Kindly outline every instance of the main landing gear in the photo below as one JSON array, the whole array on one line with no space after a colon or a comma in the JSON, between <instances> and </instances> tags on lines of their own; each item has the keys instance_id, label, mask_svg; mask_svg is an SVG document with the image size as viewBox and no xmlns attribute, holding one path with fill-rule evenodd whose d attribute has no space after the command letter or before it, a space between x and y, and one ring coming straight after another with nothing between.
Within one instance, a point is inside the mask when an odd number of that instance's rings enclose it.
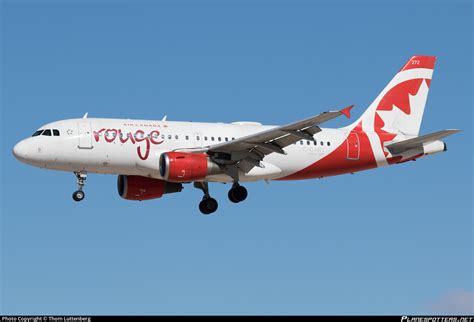
<instances>
[{"instance_id":1,"label":"main landing gear","mask_svg":"<svg viewBox=\"0 0 474 322\"><path fill-rule=\"evenodd\" d=\"M229 190L228 195L229 200L234 203L238 203L243 201L247 198L248 194L247 190L245 187L241 186L237 183L234 183L232 188Z\"/></svg>"},{"instance_id":2,"label":"main landing gear","mask_svg":"<svg viewBox=\"0 0 474 322\"><path fill-rule=\"evenodd\" d=\"M194 187L203 191L204 195L202 200L199 205L199 209L204 215L208 215L214 213L218 207L218 203L215 199L210 196L209 191L208 182L195 182ZM241 186L237 183L234 183L232 188L230 189L228 194L229 200L234 203L238 203L245 200L248 194L246 187Z\"/></svg>"},{"instance_id":3,"label":"main landing gear","mask_svg":"<svg viewBox=\"0 0 474 322\"><path fill-rule=\"evenodd\" d=\"M83 190L87 176L87 173L82 171L83 172L74 172L75 175L77 179L78 190L73 193L72 198L77 202L81 201L85 198L85 194Z\"/></svg>"},{"instance_id":4,"label":"main landing gear","mask_svg":"<svg viewBox=\"0 0 474 322\"><path fill-rule=\"evenodd\" d=\"M209 195L209 191L208 184L207 182L194 182L194 187L203 191L204 195L202 200L199 205L200 212L204 214L204 215L208 215L215 212L218 208L218 204L216 200Z\"/></svg>"}]
</instances>

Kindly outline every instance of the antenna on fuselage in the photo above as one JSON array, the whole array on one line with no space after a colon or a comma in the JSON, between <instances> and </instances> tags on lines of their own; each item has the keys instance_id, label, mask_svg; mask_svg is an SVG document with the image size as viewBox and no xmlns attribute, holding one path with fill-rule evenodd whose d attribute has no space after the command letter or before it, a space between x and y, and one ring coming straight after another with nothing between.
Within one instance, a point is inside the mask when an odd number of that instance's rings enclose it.
<instances>
[{"instance_id":1,"label":"antenna on fuselage","mask_svg":"<svg viewBox=\"0 0 474 322\"><path fill-rule=\"evenodd\" d=\"M162 119L162 121L166 121L167 119L167 115L165 115Z\"/></svg>"},{"instance_id":2,"label":"antenna on fuselage","mask_svg":"<svg viewBox=\"0 0 474 322\"><path fill-rule=\"evenodd\" d=\"M82 118L85 119L88 117L88 112L86 112Z\"/></svg>"}]
</instances>

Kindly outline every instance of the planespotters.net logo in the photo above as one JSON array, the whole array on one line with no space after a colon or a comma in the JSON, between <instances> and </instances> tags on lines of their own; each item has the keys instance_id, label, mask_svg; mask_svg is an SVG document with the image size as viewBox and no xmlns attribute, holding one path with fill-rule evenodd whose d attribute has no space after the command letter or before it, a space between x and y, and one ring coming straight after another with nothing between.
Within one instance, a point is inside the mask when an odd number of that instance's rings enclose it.
<instances>
[{"instance_id":1,"label":"planespotters.net logo","mask_svg":"<svg viewBox=\"0 0 474 322\"><path fill-rule=\"evenodd\" d=\"M452 317L454 316L448 317L442 317L438 316L432 317L422 317L418 316L414 317L404 316L401 318L401 322L474 322L474 317Z\"/></svg>"}]
</instances>

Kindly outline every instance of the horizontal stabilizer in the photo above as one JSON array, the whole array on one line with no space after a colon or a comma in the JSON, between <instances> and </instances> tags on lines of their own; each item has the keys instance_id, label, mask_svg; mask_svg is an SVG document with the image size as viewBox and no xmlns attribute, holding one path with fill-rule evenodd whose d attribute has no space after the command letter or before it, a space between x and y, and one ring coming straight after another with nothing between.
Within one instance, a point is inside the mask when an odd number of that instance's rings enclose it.
<instances>
[{"instance_id":1,"label":"horizontal stabilizer","mask_svg":"<svg viewBox=\"0 0 474 322\"><path fill-rule=\"evenodd\" d=\"M425 135L406 140L399 142L390 144L386 146L387 150L391 153L395 155L414 148L421 147L426 143L432 142L448 136L455 133L461 131L457 129L450 129L448 130L444 130Z\"/></svg>"}]
</instances>

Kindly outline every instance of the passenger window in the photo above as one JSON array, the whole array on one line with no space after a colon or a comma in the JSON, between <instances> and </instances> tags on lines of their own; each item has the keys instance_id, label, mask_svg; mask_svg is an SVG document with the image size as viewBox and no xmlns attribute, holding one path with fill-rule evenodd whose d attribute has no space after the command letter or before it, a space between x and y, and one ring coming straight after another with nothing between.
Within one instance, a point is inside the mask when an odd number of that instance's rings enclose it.
<instances>
[{"instance_id":1,"label":"passenger window","mask_svg":"<svg viewBox=\"0 0 474 322\"><path fill-rule=\"evenodd\" d=\"M232 140L235 140L235 137L232 137Z\"/></svg>"},{"instance_id":2,"label":"passenger window","mask_svg":"<svg viewBox=\"0 0 474 322\"><path fill-rule=\"evenodd\" d=\"M310 141L308 139L307 144L308 145L310 145Z\"/></svg>"},{"instance_id":3,"label":"passenger window","mask_svg":"<svg viewBox=\"0 0 474 322\"><path fill-rule=\"evenodd\" d=\"M179 136L177 135L175 135L175 139L178 140L179 138Z\"/></svg>"},{"instance_id":4,"label":"passenger window","mask_svg":"<svg viewBox=\"0 0 474 322\"><path fill-rule=\"evenodd\" d=\"M300 145L303 145L303 140L301 140L300 143Z\"/></svg>"},{"instance_id":5,"label":"passenger window","mask_svg":"<svg viewBox=\"0 0 474 322\"><path fill-rule=\"evenodd\" d=\"M38 136L42 134L44 130L39 130L35 132L34 132L32 136L33 137Z\"/></svg>"},{"instance_id":6,"label":"passenger window","mask_svg":"<svg viewBox=\"0 0 474 322\"><path fill-rule=\"evenodd\" d=\"M60 136L60 134L59 130L55 129L53 129L53 135L56 136Z\"/></svg>"},{"instance_id":7,"label":"passenger window","mask_svg":"<svg viewBox=\"0 0 474 322\"><path fill-rule=\"evenodd\" d=\"M45 130L42 134L42 135L47 136L51 136L51 130L49 129L47 130Z\"/></svg>"},{"instance_id":8,"label":"passenger window","mask_svg":"<svg viewBox=\"0 0 474 322\"><path fill-rule=\"evenodd\" d=\"M218 137L218 141L220 142L221 141L221 137Z\"/></svg>"},{"instance_id":9,"label":"passenger window","mask_svg":"<svg viewBox=\"0 0 474 322\"><path fill-rule=\"evenodd\" d=\"M225 137L225 141L228 142L228 137Z\"/></svg>"},{"instance_id":10,"label":"passenger window","mask_svg":"<svg viewBox=\"0 0 474 322\"><path fill-rule=\"evenodd\" d=\"M314 145L316 146L317 145L317 141L313 141Z\"/></svg>"},{"instance_id":11,"label":"passenger window","mask_svg":"<svg viewBox=\"0 0 474 322\"><path fill-rule=\"evenodd\" d=\"M320 145L323 146L324 144L323 140L322 142L321 140Z\"/></svg>"},{"instance_id":12,"label":"passenger window","mask_svg":"<svg viewBox=\"0 0 474 322\"><path fill-rule=\"evenodd\" d=\"M211 141L214 141L214 137L211 137Z\"/></svg>"},{"instance_id":13,"label":"passenger window","mask_svg":"<svg viewBox=\"0 0 474 322\"><path fill-rule=\"evenodd\" d=\"M165 135L163 133L161 136L161 139L165 139Z\"/></svg>"},{"instance_id":14,"label":"passenger window","mask_svg":"<svg viewBox=\"0 0 474 322\"><path fill-rule=\"evenodd\" d=\"M189 140L189 136L187 134L185 137L186 140Z\"/></svg>"},{"instance_id":15,"label":"passenger window","mask_svg":"<svg viewBox=\"0 0 474 322\"><path fill-rule=\"evenodd\" d=\"M327 145L328 146L330 146L330 142L328 140Z\"/></svg>"},{"instance_id":16,"label":"passenger window","mask_svg":"<svg viewBox=\"0 0 474 322\"><path fill-rule=\"evenodd\" d=\"M208 139L207 135L206 137L205 135L204 140L207 141Z\"/></svg>"},{"instance_id":17,"label":"passenger window","mask_svg":"<svg viewBox=\"0 0 474 322\"><path fill-rule=\"evenodd\" d=\"M168 139L172 140L170 139L172 139L172 135L168 135Z\"/></svg>"},{"instance_id":18,"label":"passenger window","mask_svg":"<svg viewBox=\"0 0 474 322\"><path fill-rule=\"evenodd\" d=\"M199 141L200 140L200 136L196 136L196 140Z\"/></svg>"}]
</instances>

